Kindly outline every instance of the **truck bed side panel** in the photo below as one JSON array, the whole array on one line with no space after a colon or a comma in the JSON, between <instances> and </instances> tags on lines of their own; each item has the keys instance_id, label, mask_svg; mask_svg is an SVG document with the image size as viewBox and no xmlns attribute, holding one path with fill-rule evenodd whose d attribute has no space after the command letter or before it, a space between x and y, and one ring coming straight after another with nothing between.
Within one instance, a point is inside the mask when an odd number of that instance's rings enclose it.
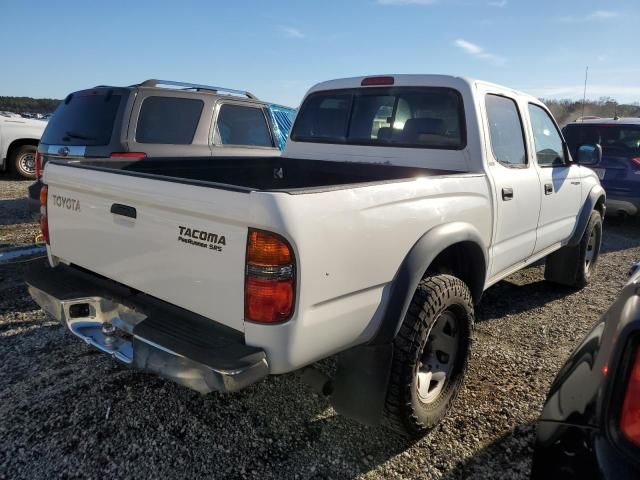
<instances>
[{"instance_id":1,"label":"truck bed side panel","mask_svg":"<svg viewBox=\"0 0 640 480\"><path fill-rule=\"evenodd\" d=\"M299 260L299 296L294 318L285 324L266 326L246 323L245 332L247 343L265 348L269 355L272 372L288 371L372 338L380 324L382 310L381 304L402 261L419 238L434 227L452 222L464 222L476 228L489 246L492 221L488 183L485 175L458 174L445 176L417 179L413 181L296 196L273 193L255 193L264 209L256 215L256 221L265 222L265 228L283 232L292 240ZM270 217L270 212L278 211L281 218Z\"/></svg>"}]
</instances>

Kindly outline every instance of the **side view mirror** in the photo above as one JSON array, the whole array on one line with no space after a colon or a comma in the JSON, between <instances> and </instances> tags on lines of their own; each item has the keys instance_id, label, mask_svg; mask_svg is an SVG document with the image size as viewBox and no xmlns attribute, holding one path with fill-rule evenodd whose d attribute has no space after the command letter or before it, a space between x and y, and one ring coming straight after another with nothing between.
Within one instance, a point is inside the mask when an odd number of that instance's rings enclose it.
<instances>
[{"instance_id":1,"label":"side view mirror","mask_svg":"<svg viewBox=\"0 0 640 480\"><path fill-rule=\"evenodd\" d=\"M601 162L602 158L602 147L598 144L585 144L580 146L577 150L577 163L581 165L592 166L596 166Z\"/></svg>"}]
</instances>

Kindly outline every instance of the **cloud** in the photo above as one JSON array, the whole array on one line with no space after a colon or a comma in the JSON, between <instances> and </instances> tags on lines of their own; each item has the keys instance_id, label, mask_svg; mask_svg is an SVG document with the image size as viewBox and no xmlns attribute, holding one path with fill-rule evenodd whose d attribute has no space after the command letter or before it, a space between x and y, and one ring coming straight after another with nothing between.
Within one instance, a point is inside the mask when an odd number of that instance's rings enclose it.
<instances>
[{"instance_id":1,"label":"cloud","mask_svg":"<svg viewBox=\"0 0 640 480\"><path fill-rule=\"evenodd\" d=\"M299 29L294 27L288 26L282 26L281 28L280 26L280 31L286 36L290 38L299 38L297 39L305 38L305 34Z\"/></svg>"},{"instance_id":2,"label":"cloud","mask_svg":"<svg viewBox=\"0 0 640 480\"><path fill-rule=\"evenodd\" d=\"M614 18L619 16L619 13L617 12L602 10L598 10L588 15L588 17L586 18L593 19L603 19Z\"/></svg>"},{"instance_id":3,"label":"cloud","mask_svg":"<svg viewBox=\"0 0 640 480\"><path fill-rule=\"evenodd\" d=\"M482 53L483 49L479 46L463 39L458 39L455 41L455 45L462 49L470 54L475 55Z\"/></svg>"},{"instance_id":4,"label":"cloud","mask_svg":"<svg viewBox=\"0 0 640 480\"><path fill-rule=\"evenodd\" d=\"M486 51L485 49L478 45L463 39L457 39L453 44L468 54L474 57L494 64L495 65L502 65L506 63L506 59L505 58Z\"/></svg>"},{"instance_id":5,"label":"cloud","mask_svg":"<svg viewBox=\"0 0 640 480\"><path fill-rule=\"evenodd\" d=\"M490 1L488 4L488 5L493 7L504 8L507 6L508 2L507 0L497 0L495 1Z\"/></svg>"},{"instance_id":6,"label":"cloud","mask_svg":"<svg viewBox=\"0 0 640 480\"><path fill-rule=\"evenodd\" d=\"M377 4L384 5L392 5L396 6L413 5L428 5L432 4L436 2L436 0L378 0Z\"/></svg>"},{"instance_id":7,"label":"cloud","mask_svg":"<svg viewBox=\"0 0 640 480\"><path fill-rule=\"evenodd\" d=\"M566 16L557 18L556 20L564 23L573 23L593 21L607 20L615 18L620 17L620 13L618 12L606 10L597 10L589 14L578 16L574 15Z\"/></svg>"}]
</instances>

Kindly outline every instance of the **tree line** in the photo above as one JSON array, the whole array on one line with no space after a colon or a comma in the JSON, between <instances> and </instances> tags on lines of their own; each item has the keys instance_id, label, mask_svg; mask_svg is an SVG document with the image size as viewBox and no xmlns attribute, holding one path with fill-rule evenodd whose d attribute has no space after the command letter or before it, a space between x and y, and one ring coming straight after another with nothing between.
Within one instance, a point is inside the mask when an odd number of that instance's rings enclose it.
<instances>
[{"instance_id":1,"label":"tree line","mask_svg":"<svg viewBox=\"0 0 640 480\"><path fill-rule=\"evenodd\" d=\"M44 114L53 112L61 101L57 99L43 98L20 97L4 96L0 96L0 111L8 111L18 113L39 113Z\"/></svg>"},{"instance_id":2,"label":"tree line","mask_svg":"<svg viewBox=\"0 0 640 480\"><path fill-rule=\"evenodd\" d=\"M620 117L640 117L640 103L636 102L631 104L621 104L609 97L604 97L597 100L588 100L584 103L580 100L572 100L568 99L556 100L549 99L543 100L549 108L558 122L562 126L583 116L612 117L616 115ZM9 111L17 113L52 113L61 101L57 99L22 97L0 96L0 111Z\"/></svg>"},{"instance_id":3,"label":"tree line","mask_svg":"<svg viewBox=\"0 0 640 480\"><path fill-rule=\"evenodd\" d=\"M543 101L548 107L560 125L563 126L583 116L591 116L609 118L616 116L621 117L640 117L640 103L636 102L631 104L621 104L609 97L603 97L598 100L588 100L583 104L582 100L571 100L567 99L559 100L543 99Z\"/></svg>"}]
</instances>

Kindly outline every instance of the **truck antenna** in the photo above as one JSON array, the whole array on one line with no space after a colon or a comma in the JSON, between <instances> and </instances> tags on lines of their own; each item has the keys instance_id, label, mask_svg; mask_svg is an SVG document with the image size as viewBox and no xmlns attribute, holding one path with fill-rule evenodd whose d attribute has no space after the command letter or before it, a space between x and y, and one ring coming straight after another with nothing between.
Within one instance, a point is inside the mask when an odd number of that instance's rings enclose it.
<instances>
[{"instance_id":1,"label":"truck antenna","mask_svg":"<svg viewBox=\"0 0 640 480\"><path fill-rule=\"evenodd\" d=\"M585 78L583 95L582 112L582 119L584 119L585 112L586 94L587 89L588 71L589 68L587 64L585 72Z\"/></svg>"}]
</instances>

